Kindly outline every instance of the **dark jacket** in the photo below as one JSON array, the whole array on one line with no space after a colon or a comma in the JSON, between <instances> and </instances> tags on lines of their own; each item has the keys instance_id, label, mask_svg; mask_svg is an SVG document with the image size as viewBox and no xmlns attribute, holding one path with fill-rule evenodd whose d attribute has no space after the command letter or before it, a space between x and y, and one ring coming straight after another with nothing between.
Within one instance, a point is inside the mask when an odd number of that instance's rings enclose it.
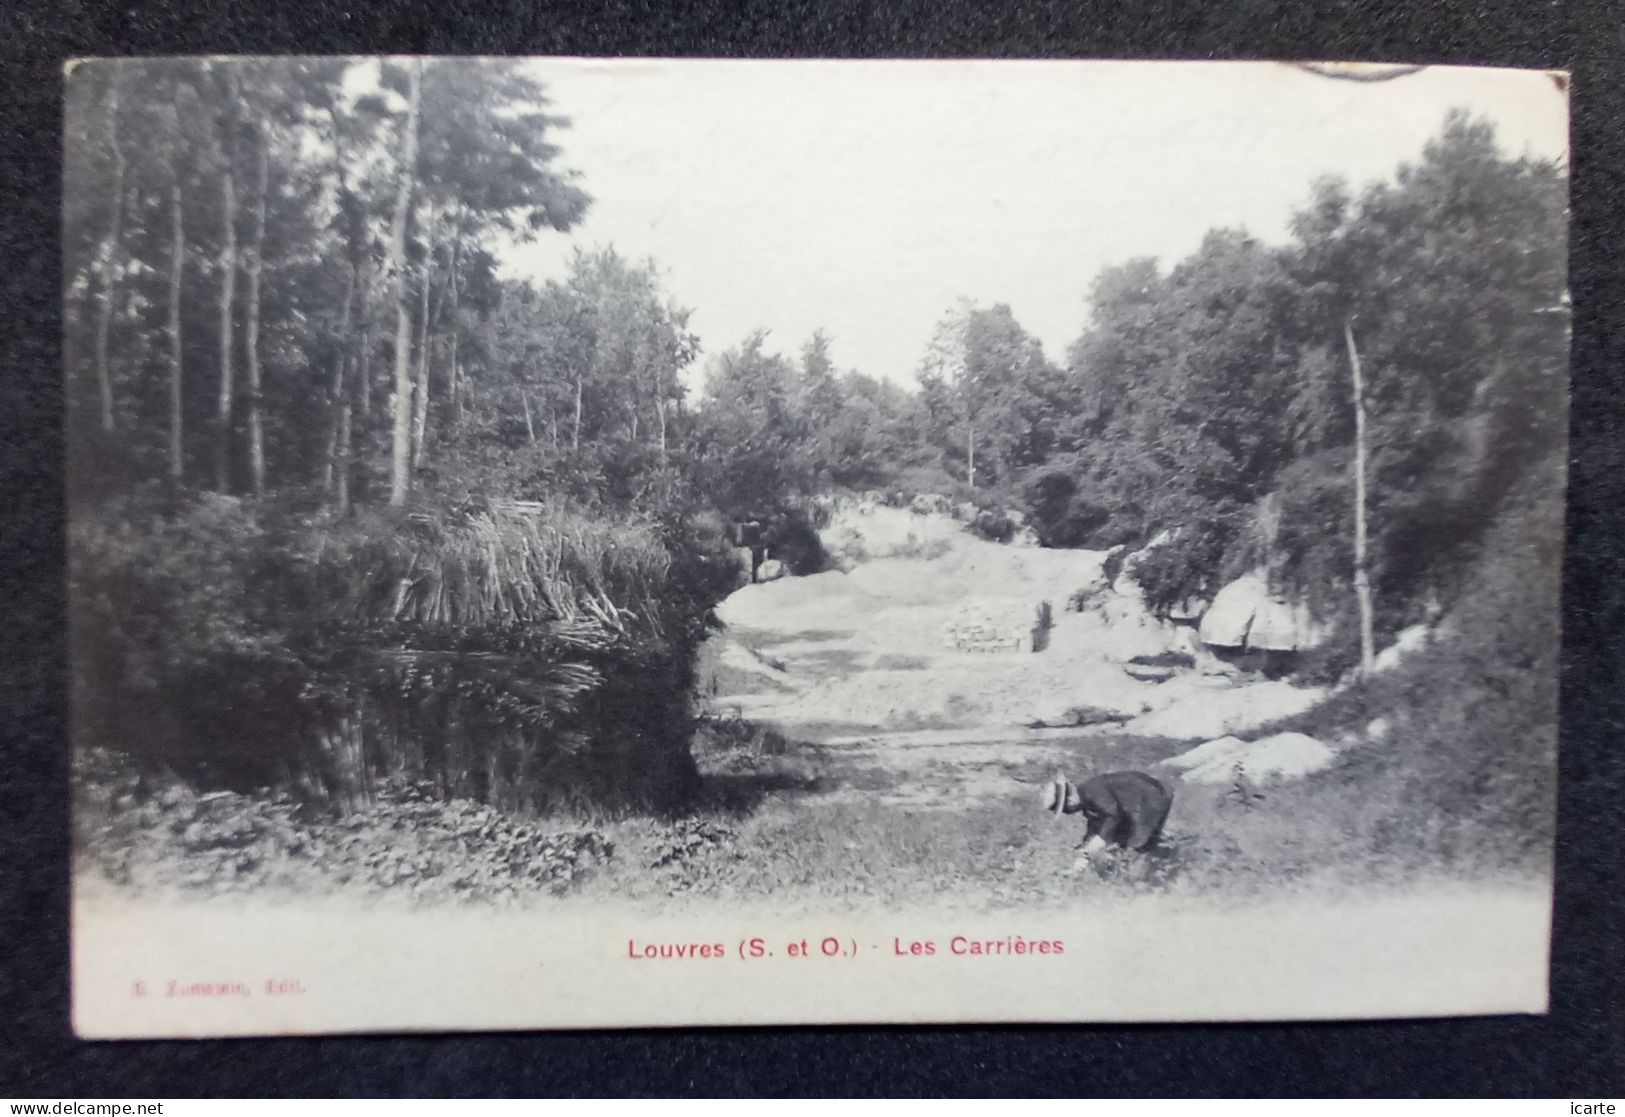
<instances>
[{"instance_id":1,"label":"dark jacket","mask_svg":"<svg viewBox=\"0 0 1625 1117\"><path fill-rule=\"evenodd\" d=\"M1141 850L1155 843L1162 830L1172 804L1173 794L1166 784L1142 772L1126 771L1098 775L1075 787L1067 783L1064 810L1066 814L1083 813L1086 820L1085 842L1098 835L1109 844L1133 850Z\"/></svg>"}]
</instances>

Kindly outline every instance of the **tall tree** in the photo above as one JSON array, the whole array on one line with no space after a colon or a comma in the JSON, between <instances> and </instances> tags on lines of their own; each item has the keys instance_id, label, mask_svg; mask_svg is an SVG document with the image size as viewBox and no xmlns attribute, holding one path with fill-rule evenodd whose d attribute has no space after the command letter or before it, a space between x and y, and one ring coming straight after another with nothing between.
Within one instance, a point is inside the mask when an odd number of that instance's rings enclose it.
<instances>
[{"instance_id":1,"label":"tall tree","mask_svg":"<svg viewBox=\"0 0 1625 1117\"><path fill-rule=\"evenodd\" d=\"M967 484L975 488L978 478L1007 481L1019 467L1039 461L1048 453L1055 434L1061 374L1047 361L1037 340L1023 330L1006 303L984 308L963 302L939 323L921 368L922 381L941 385L952 396L956 431L943 430L937 433L951 453L962 450Z\"/></svg>"},{"instance_id":2,"label":"tall tree","mask_svg":"<svg viewBox=\"0 0 1625 1117\"><path fill-rule=\"evenodd\" d=\"M397 507L405 503L410 483L412 415L411 334L411 293L406 264L408 223L417 176L419 119L422 93L422 63L415 61L405 65L407 112L402 128L397 172L398 180L389 241L389 268L395 290L396 320L394 339L394 373L391 400L392 429L389 503Z\"/></svg>"},{"instance_id":3,"label":"tall tree","mask_svg":"<svg viewBox=\"0 0 1625 1117\"><path fill-rule=\"evenodd\" d=\"M1341 353L1341 359L1305 360L1292 408L1306 437L1299 475L1306 498L1313 480L1336 468L1346 484L1340 523L1344 557L1334 568L1302 528L1315 582L1340 581L1363 625L1368 591L1374 626L1386 630L1421 617L1425 602L1446 595L1506 493L1562 439L1563 321L1543 311L1560 303L1564 289L1565 170L1559 165L1503 154L1489 125L1458 111L1416 161L1356 197L1337 181L1322 182L1294 223L1295 239L1285 259L1305 293L1296 310L1293 334L1305 354ZM1357 558L1360 517L1365 518L1366 562ZM1353 404L1348 385L1359 375L1363 407ZM1363 564L1370 591L1359 589ZM1301 514L1321 515L1312 503Z\"/></svg>"},{"instance_id":4,"label":"tall tree","mask_svg":"<svg viewBox=\"0 0 1625 1117\"><path fill-rule=\"evenodd\" d=\"M110 334L119 292L118 280L123 261L122 229L126 206L125 195L127 161L120 135L120 90L122 69L115 65L110 79L105 110L107 119L106 142L112 157L112 172L110 177L108 230L98 256L98 279L100 287L94 354L100 408L99 412L101 429L106 434L115 430L113 382L109 353Z\"/></svg>"},{"instance_id":5,"label":"tall tree","mask_svg":"<svg viewBox=\"0 0 1625 1117\"><path fill-rule=\"evenodd\" d=\"M215 112L214 156L221 203L220 215L221 229L218 298L218 386L216 420L215 486L221 492L230 488L230 451L233 421L233 400L235 387L234 354L235 295L238 263L237 220L238 203L235 158L238 86L234 63L211 63L210 73L218 77L218 90L212 99Z\"/></svg>"},{"instance_id":6,"label":"tall tree","mask_svg":"<svg viewBox=\"0 0 1625 1117\"><path fill-rule=\"evenodd\" d=\"M429 411L431 323L431 299L435 270L437 217L431 205L424 219L422 262L418 278L419 301L418 316L418 338L416 346L416 364L413 381L413 393L411 449L411 466L414 471L421 466L427 429Z\"/></svg>"},{"instance_id":7,"label":"tall tree","mask_svg":"<svg viewBox=\"0 0 1625 1117\"><path fill-rule=\"evenodd\" d=\"M184 477L184 348L182 330L182 296L186 255L186 244L182 187L177 173L168 190L170 219L172 230L167 307L167 329L170 346L168 382L168 474L173 482L179 483Z\"/></svg>"},{"instance_id":8,"label":"tall tree","mask_svg":"<svg viewBox=\"0 0 1625 1117\"><path fill-rule=\"evenodd\" d=\"M725 512L740 519L765 516L784 500L809 494L816 485L816 464L810 452L812 430L801 404L800 376L795 364L778 354L767 352L765 332L752 334L741 346L718 355L709 371L702 406L696 418L695 453L699 460L702 487Z\"/></svg>"},{"instance_id":9,"label":"tall tree","mask_svg":"<svg viewBox=\"0 0 1625 1117\"><path fill-rule=\"evenodd\" d=\"M252 492L257 496L265 494L266 470L263 421L262 376L259 347L261 323L261 288L264 260L267 200L270 160L270 141L268 130L262 125L257 136L253 226L245 262L247 281L247 304L244 340L247 381L247 417L249 437L249 461Z\"/></svg>"},{"instance_id":10,"label":"tall tree","mask_svg":"<svg viewBox=\"0 0 1625 1117\"><path fill-rule=\"evenodd\" d=\"M342 296L338 304L336 343L327 349L331 367L326 392L328 414L320 474L320 485L338 511L346 511L350 505L356 425L370 422L373 303L373 258L378 239L374 218L384 191L368 189L368 163L382 163L379 122L386 118L382 106L371 104L363 112L346 97L345 82L349 67L325 61L306 63L298 74L300 98L308 107L308 127L331 152L329 167L334 187L331 233L339 240L338 262L343 271Z\"/></svg>"},{"instance_id":11,"label":"tall tree","mask_svg":"<svg viewBox=\"0 0 1625 1117\"><path fill-rule=\"evenodd\" d=\"M1353 552L1354 585L1359 615L1360 667L1362 674L1370 674L1374 667L1375 657L1373 626L1373 610L1369 572L1367 533L1367 447L1365 415L1365 396L1361 364L1351 319L1344 319L1344 334L1351 373L1353 406L1355 418L1354 449L1354 519Z\"/></svg>"},{"instance_id":12,"label":"tall tree","mask_svg":"<svg viewBox=\"0 0 1625 1117\"><path fill-rule=\"evenodd\" d=\"M802 403L816 443L817 468L827 475L834 466L834 431L844 404L844 396L831 353L832 341L826 332L819 328L803 345L801 353Z\"/></svg>"}]
</instances>

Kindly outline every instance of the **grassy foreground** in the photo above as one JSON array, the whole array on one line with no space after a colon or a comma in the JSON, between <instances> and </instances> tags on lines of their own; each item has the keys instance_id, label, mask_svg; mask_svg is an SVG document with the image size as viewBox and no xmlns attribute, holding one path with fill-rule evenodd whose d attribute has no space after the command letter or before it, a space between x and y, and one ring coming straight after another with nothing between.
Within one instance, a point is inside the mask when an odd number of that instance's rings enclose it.
<instances>
[{"instance_id":1,"label":"grassy foreground","mask_svg":"<svg viewBox=\"0 0 1625 1117\"><path fill-rule=\"evenodd\" d=\"M1187 784L1156 764L1187 746L1164 738L1048 734L984 749L953 743L924 747L901 741L805 743L741 719L702 722L695 749L705 786L703 801L679 817L596 816L523 819L464 801L443 802L399 788L349 815L310 816L285 799L190 794L183 787L112 790L107 771L80 782L103 792L82 794L77 820L83 866L133 888L206 894L390 895L429 904L626 903L654 908L767 901L790 909L885 910L899 907L1028 908L1068 905L1087 895L1124 898L1140 894L1254 896L1298 890L1382 889L1439 879L1538 874L1539 865L1510 865L1499 846L1409 802L1401 774L1355 749L1315 779L1264 786ZM1058 767L1074 777L1114 767L1157 771L1175 787L1175 805L1160 849L1075 864L1083 824L1076 816L1057 820L1039 808L1039 787Z\"/></svg>"}]
</instances>

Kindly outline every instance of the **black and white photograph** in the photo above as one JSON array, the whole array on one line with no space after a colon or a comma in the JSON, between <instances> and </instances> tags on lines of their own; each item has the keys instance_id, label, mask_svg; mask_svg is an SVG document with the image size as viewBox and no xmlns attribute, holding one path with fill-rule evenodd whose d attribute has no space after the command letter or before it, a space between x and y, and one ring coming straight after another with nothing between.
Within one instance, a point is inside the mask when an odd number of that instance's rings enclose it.
<instances>
[{"instance_id":1,"label":"black and white photograph","mask_svg":"<svg viewBox=\"0 0 1625 1117\"><path fill-rule=\"evenodd\" d=\"M1568 77L1560 72L1342 63L765 61L273 56L79 60L65 67L62 300L68 458L74 1028L88 1038L755 1024L1277 1020L1545 1012L1556 811L1559 625L1568 416Z\"/></svg>"}]
</instances>

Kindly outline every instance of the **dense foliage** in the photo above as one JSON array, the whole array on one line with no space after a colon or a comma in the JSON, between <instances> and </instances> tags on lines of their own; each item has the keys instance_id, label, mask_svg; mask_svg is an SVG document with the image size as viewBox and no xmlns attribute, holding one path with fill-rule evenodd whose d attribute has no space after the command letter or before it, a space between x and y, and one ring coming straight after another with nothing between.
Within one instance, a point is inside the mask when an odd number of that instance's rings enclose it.
<instances>
[{"instance_id":1,"label":"dense foliage","mask_svg":"<svg viewBox=\"0 0 1625 1117\"><path fill-rule=\"evenodd\" d=\"M1456 113L1417 161L1356 197L1336 180L1317 184L1285 247L1268 247L1241 233L1214 232L1194 254L1163 274L1151 261L1132 261L1099 277L1089 325L1069 353L1068 376L1074 408L1061 422L1058 457L1024 479L1040 533L1057 545L1109 545L1171 531L1171 540L1142 571L1160 601L1210 594L1239 570L1263 565L1334 620L1351 600L1355 399L1350 374L1351 344L1363 364L1371 549L1379 628L1390 631L1450 604L1512 484L1559 450L1565 419L1565 178L1562 166L1502 156L1488 126Z\"/></svg>"},{"instance_id":2,"label":"dense foliage","mask_svg":"<svg viewBox=\"0 0 1625 1117\"><path fill-rule=\"evenodd\" d=\"M74 446L72 559L76 721L80 744L109 746L215 786L291 785L339 801L363 798L384 778L426 781L446 794L532 809L569 801L655 805L680 802L694 781L687 750L689 666L709 608L737 579L720 521L684 469L680 375L698 346L653 270L605 250L575 255L566 281L536 286L498 276L502 249L579 221L590 198L556 160L545 93L518 62L470 68L439 61L181 60L80 66L69 86L66 291L70 418Z\"/></svg>"}]
</instances>

